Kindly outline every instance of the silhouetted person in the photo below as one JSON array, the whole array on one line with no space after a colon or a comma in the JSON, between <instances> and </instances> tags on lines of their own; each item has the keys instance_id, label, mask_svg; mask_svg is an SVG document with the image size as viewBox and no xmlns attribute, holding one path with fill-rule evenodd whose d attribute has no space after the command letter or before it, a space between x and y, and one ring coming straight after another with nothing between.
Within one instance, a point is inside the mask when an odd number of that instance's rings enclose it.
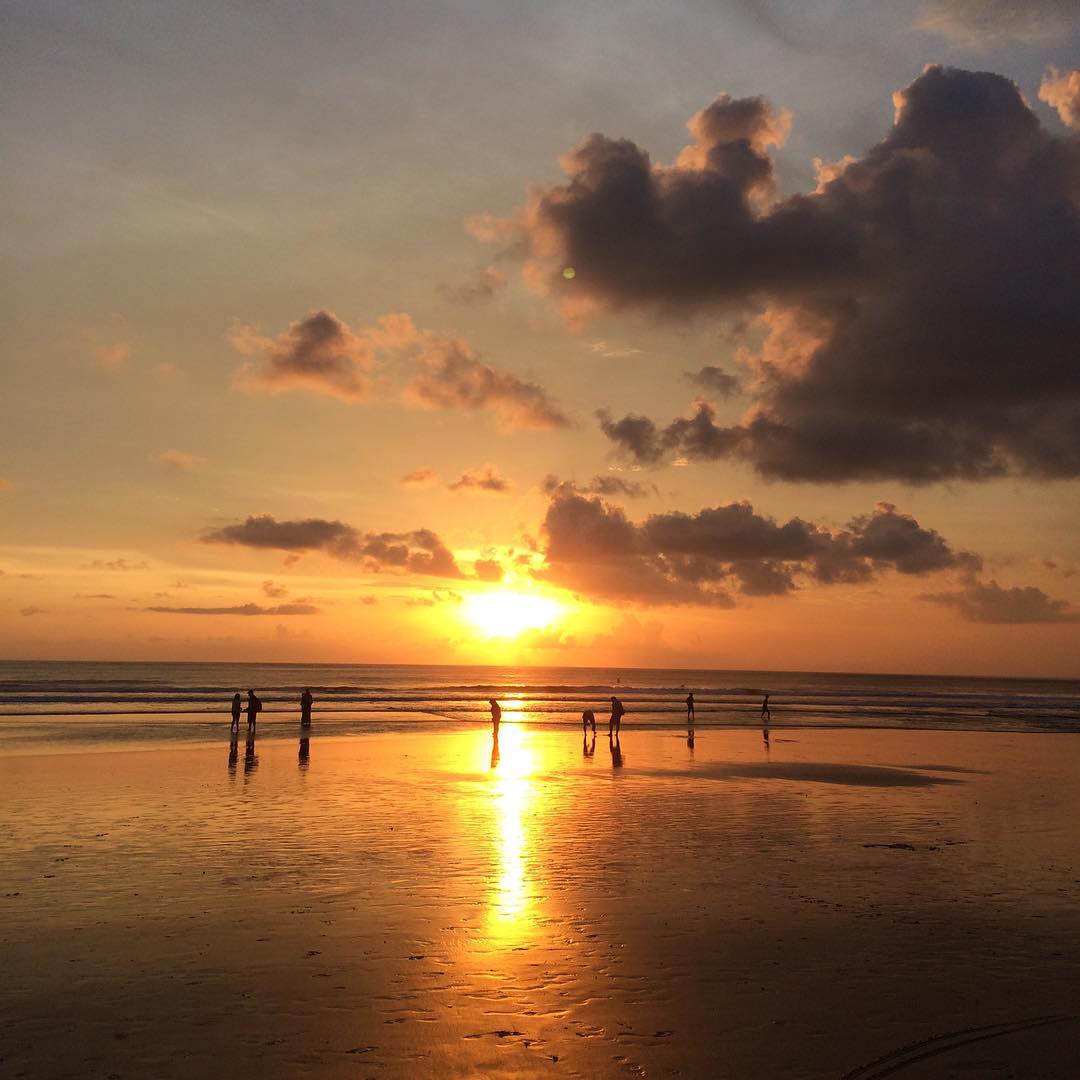
<instances>
[{"instance_id":1,"label":"silhouetted person","mask_svg":"<svg viewBox=\"0 0 1080 1080\"><path fill-rule=\"evenodd\" d=\"M238 691L234 696L231 707L231 731L239 732L239 721L242 710L242 702L240 693Z\"/></svg>"},{"instance_id":2,"label":"silhouetted person","mask_svg":"<svg viewBox=\"0 0 1080 1080\"><path fill-rule=\"evenodd\" d=\"M596 729L595 713L590 708L582 712L582 718L583 732L586 733L590 730L595 737Z\"/></svg>"},{"instance_id":3,"label":"silhouetted person","mask_svg":"<svg viewBox=\"0 0 1080 1080\"><path fill-rule=\"evenodd\" d=\"M497 732L500 724L502 712L499 703L494 699L489 699L490 710L493 728L493 732Z\"/></svg>"},{"instance_id":4,"label":"silhouetted person","mask_svg":"<svg viewBox=\"0 0 1080 1080\"><path fill-rule=\"evenodd\" d=\"M310 758L310 739L306 737L300 737L299 744L298 762L300 768L307 768Z\"/></svg>"},{"instance_id":5,"label":"silhouetted person","mask_svg":"<svg viewBox=\"0 0 1080 1080\"><path fill-rule=\"evenodd\" d=\"M695 721L695 702L693 693L691 691L685 700L687 711L687 724L692 727Z\"/></svg>"},{"instance_id":6,"label":"silhouetted person","mask_svg":"<svg viewBox=\"0 0 1080 1080\"><path fill-rule=\"evenodd\" d=\"M253 690L249 690L248 693L246 710L248 729L249 733L255 732L257 714L262 710L262 704L259 698L255 694Z\"/></svg>"},{"instance_id":7,"label":"silhouetted person","mask_svg":"<svg viewBox=\"0 0 1080 1080\"><path fill-rule=\"evenodd\" d=\"M613 734L617 737L620 730L621 720L626 711L621 701L613 695L610 700L611 702L611 713L609 721L609 737Z\"/></svg>"},{"instance_id":8,"label":"silhouetted person","mask_svg":"<svg viewBox=\"0 0 1080 1080\"><path fill-rule=\"evenodd\" d=\"M305 728L310 728L312 721L312 712L313 698L309 688L305 688L301 696L301 726Z\"/></svg>"},{"instance_id":9,"label":"silhouetted person","mask_svg":"<svg viewBox=\"0 0 1080 1080\"><path fill-rule=\"evenodd\" d=\"M249 773L257 767L258 761L255 751L256 739L254 725L249 730L247 737L245 749L245 773Z\"/></svg>"},{"instance_id":10,"label":"silhouetted person","mask_svg":"<svg viewBox=\"0 0 1080 1080\"><path fill-rule=\"evenodd\" d=\"M234 772L238 762L238 719L237 726L231 734L228 763L229 771Z\"/></svg>"},{"instance_id":11,"label":"silhouetted person","mask_svg":"<svg viewBox=\"0 0 1080 1080\"><path fill-rule=\"evenodd\" d=\"M623 761L621 749L617 732L613 737L609 735L609 747L611 754L613 767L622 767Z\"/></svg>"},{"instance_id":12,"label":"silhouetted person","mask_svg":"<svg viewBox=\"0 0 1080 1080\"><path fill-rule=\"evenodd\" d=\"M490 761L490 766L492 769L496 768L500 761L500 757L497 722L493 730L493 736L492 749Z\"/></svg>"},{"instance_id":13,"label":"silhouetted person","mask_svg":"<svg viewBox=\"0 0 1080 1080\"><path fill-rule=\"evenodd\" d=\"M594 757L595 749L596 735L594 726L591 736L591 742L588 735L583 735L583 757L588 758Z\"/></svg>"},{"instance_id":14,"label":"silhouetted person","mask_svg":"<svg viewBox=\"0 0 1080 1080\"><path fill-rule=\"evenodd\" d=\"M761 707L761 719L764 721L771 719L771 711L769 705L770 694L766 692Z\"/></svg>"}]
</instances>

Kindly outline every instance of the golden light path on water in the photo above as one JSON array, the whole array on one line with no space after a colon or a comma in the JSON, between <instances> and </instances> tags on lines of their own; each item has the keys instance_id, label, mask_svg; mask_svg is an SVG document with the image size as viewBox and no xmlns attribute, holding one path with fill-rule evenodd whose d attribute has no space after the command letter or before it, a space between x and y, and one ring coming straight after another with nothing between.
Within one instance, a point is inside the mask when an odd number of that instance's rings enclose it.
<instances>
[{"instance_id":1,"label":"golden light path on water","mask_svg":"<svg viewBox=\"0 0 1080 1080\"><path fill-rule=\"evenodd\" d=\"M493 794L495 865L488 911L488 935L493 944L508 946L520 941L530 931L533 898L529 873L533 842L530 832L529 819L539 794L535 778L540 763L539 754L527 730L514 721L521 717L522 701L506 700L503 704L504 719L497 736L493 738L490 766L493 774Z\"/></svg>"}]
</instances>

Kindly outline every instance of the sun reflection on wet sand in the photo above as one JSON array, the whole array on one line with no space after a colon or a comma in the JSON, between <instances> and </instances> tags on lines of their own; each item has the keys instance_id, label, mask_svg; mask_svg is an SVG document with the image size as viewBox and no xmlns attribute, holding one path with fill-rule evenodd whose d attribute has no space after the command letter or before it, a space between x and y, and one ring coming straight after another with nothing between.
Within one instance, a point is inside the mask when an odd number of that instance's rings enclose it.
<instances>
[{"instance_id":1,"label":"sun reflection on wet sand","mask_svg":"<svg viewBox=\"0 0 1080 1080\"><path fill-rule=\"evenodd\" d=\"M533 902L529 869L532 855L528 822L539 792L533 776L537 772L538 754L529 732L515 725L503 725L493 743L498 743L492 754L492 807L495 818L494 842L495 864L489 901L487 925L492 941L502 944L514 943L526 936L531 926L530 910Z\"/></svg>"}]
</instances>

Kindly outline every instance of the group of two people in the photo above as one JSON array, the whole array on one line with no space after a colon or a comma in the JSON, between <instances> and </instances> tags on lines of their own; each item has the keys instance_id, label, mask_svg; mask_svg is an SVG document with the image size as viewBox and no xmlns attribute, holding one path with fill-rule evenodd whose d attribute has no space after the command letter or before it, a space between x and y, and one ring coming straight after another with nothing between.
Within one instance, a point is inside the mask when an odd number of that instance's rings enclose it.
<instances>
[{"instance_id":1,"label":"group of two people","mask_svg":"<svg viewBox=\"0 0 1080 1080\"><path fill-rule=\"evenodd\" d=\"M246 711L249 735L255 733L258 713L262 711L262 702L250 688L247 693L247 704L243 704L240 692L236 693L232 701L231 711L232 719L232 731L238 731L241 713ZM305 688L300 698L301 716L301 726L306 728L311 726L313 698L309 688Z\"/></svg>"},{"instance_id":2,"label":"group of two people","mask_svg":"<svg viewBox=\"0 0 1080 1080\"><path fill-rule=\"evenodd\" d=\"M613 696L610 698L611 710L609 721L609 736L618 737L621 723L621 719L626 712L624 705L617 697ZM492 722L494 732L497 734L502 714L501 707L496 699L489 699L489 703ZM583 731L588 732L590 728L594 735L596 731L596 723L594 711L589 708L582 713Z\"/></svg>"}]
</instances>

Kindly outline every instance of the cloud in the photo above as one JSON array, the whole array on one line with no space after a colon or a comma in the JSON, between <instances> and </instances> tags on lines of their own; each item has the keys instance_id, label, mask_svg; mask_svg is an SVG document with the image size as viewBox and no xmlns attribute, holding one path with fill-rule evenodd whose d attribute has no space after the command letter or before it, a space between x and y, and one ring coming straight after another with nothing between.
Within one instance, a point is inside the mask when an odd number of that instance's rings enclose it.
<instances>
[{"instance_id":1,"label":"cloud","mask_svg":"<svg viewBox=\"0 0 1080 1080\"><path fill-rule=\"evenodd\" d=\"M121 557L113 560L96 560L84 565L84 569L106 570L120 572L140 571L149 569L150 563L142 560L133 562Z\"/></svg>"},{"instance_id":2,"label":"cloud","mask_svg":"<svg viewBox=\"0 0 1080 1080\"><path fill-rule=\"evenodd\" d=\"M1080 622L1080 614L1066 601L1053 599L1040 589L1033 587L1021 587L1003 588L993 579L988 585L974 581L961 591L930 594L924 594L921 599L952 608L964 619L982 623L1005 624Z\"/></svg>"},{"instance_id":3,"label":"cloud","mask_svg":"<svg viewBox=\"0 0 1080 1080\"><path fill-rule=\"evenodd\" d=\"M474 572L477 579L488 582L500 582L505 574L502 565L498 560L482 558L475 561L474 566Z\"/></svg>"},{"instance_id":4,"label":"cloud","mask_svg":"<svg viewBox=\"0 0 1080 1080\"><path fill-rule=\"evenodd\" d=\"M1071 17L1075 17L1075 5L1069 0L922 0L916 13L914 25L916 29L940 35L957 44L977 49L993 49L1013 40L1028 41L1043 40L1068 31Z\"/></svg>"},{"instance_id":5,"label":"cloud","mask_svg":"<svg viewBox=\"0 0 1080 1080\"><path fill-rule=\"evenodd\" d=\"M888 571L914 576L948 569L971 575L981 568L981 560L973 553L954 550L938 532L924 527L889 503L879 503L871 513L853 518L845 528L836 530L797 518L782 524L741 502L708 508L691 515L678 512L654 514L637 524L629 520L623 510L598 496L584 496L565 484L553 489L541 532L545 565L537 574L547 580L589 596L662 604L705 604L734 607L737 592L745 596L781 595L794 591L800 578L824 585L865 583Z\"/></svg>"},{"instance_id":6,"label":"cloud","mask_svg":"<svg viewBox=\"0 0 1080 1080\"><path fill-rule=\"evenodd\" d=\"M439 291L444 297L452 302L467 305L489 300L507 286L507 280L504 274L492 265L478 270L467 279L455 285L441 285Z\"/></svg>"},{"instance_id":7,"label":"cloud","mask_svg":"<svg viewBox=\"0 0 1080 1080\"><path fill-rule=\"evenodd\" d=\"M720 424L710 406L662 427L637 414L606 418L605 431L643 463L720 458L745 461L765 477L814 482L890 479L921 483L957 478L978 480L1010 473L1050 478L1080 476L1080 370L1074 361L1080 321L1074 286L1080 275L1080 143L1044 130L1014 83L998 75L933 66L895 96L896 124L881 141L815 191L775 200L768 144L782 137L781 116L763 100L721 98L690 123L695 142L670 165L657 164L635 143L593 134L563 159L566 183L532 188L527 204L512 222L526 255L525 276L578 322L593 312L635 310L671 317L700 310L758 309L753 348L743 349L756 399L740 420Z\"/></svg>"},{"instance_id":8,"label":"cloud","mask_svg":"<svg viewBox=\"0 0 1080 1080\"><path fill-rule=\"evenodd\" d=\"M304 603L294 603L265 607L252 603L242 605L221 607L172 607L156 606L146 607L147 611L158 613L192 615L285 616L301 616L318 614L319 610L315 605Z\"/></svg>"},{"instance_id":9,"label":"cloud","mask_svg":"<svg viewBox=\"0 0 1080 1080\"><path fill-rule=\"evenodd\" d=\"M271 580L267 580L262 583L262 592L267 596L271 598L279 599L288 595L288 589L282 586L277 585Z\"/></svg>"},{"instance_id":10,"label":"cloud","mask_svg":"<svg viewBox=\"0 0 1080 1080\"><path fill-rule=\"evenodd\" d=\"M684 372L684 377L708 393L714 394L722 398L727 398L740 392L739 380L716 366L706 366L695 372Z\"/></svg>"},{"instance_id":11,"label":"cloud","mask_svg":"<svg viewBox=\"0 0 1080 1080\"><path fill-rule=\"evenodd\" d=\"M204 543L286 551L298 555L313 551L320 551L339 560L358 563L371 572L390 570L426 575L456 578L464 576L452 554L435 533L425 528L406 532L362 532L343 522L318 519L279 521L271 515L252 515L240 523L206 531L201 538Z\"/></svg>"},{"instance_id":12,"label":"cloud","mask_svg":"<svg viewBox=\"0 0 1080 1080\"><path fill-rule=\"evenodd\" d=\"M636 347L616 344L600 339L589 341L587 346L591 352L606 359L628 359L644 355L643 350Z\"/></svg>"},{"instance_id":13,"label":"cloud","mask_svg":"<svg viewBox=\"0 0 1080 1080\"><path fill-rule=\"evenodd\" d=\"M424 488L437 486L440 482L438 473L433 469L429 467L425 467L411 472L402 477L401 484L407 487L419 487Z\"/></svg>"},{"instance_id":14,"label":"cloud","mask_svg":"<svg viewBox=\"0 0 1080 1080\"><path fill-rule=\"evenodd\" d=\"M254 327L236 321L228 336L230 342L241 354L258 357L257 361L244 364L237 373L237 384L249 389L275 392L296 387L332 395L347 401L360 401L369 397L372 390L370 372L375 362L379 334L410 337L416 333L408 316L386 315L374 329L356 334L344 322L326 310L315 310L275 337L264 336Z\"/></svg>"},{"instance_id":15,"label":"cloud","mask_svg":"<svg viewBox=\"0 0 1080 1080\"><path fill-rule=\"evenodd\" d=\"M360 604L367 606L373 606L378 604L379 600L377 596L370 594L358 598Z\"/></svg>"},{"instance_id":16,"label":"cloud","mask_svg":"<svg viewBox=\"0 0 1080 1080\"><path fill-rule=\"evenodd\" d=\"M460 409L466 411L487 410L493 412L504 430L544 430L569 426L569 420L541 387L484 364L469 344L461 338L428 335L417 361L420 372L407 384L405 398L424 409Z\"/></svg>"},{"instance_id":17,"label":"cloud","mask_svg":"<svg viewBox=\"0 0 1080 1080\"><path fill-rule=\"evenodd\" d=\"M452 590L440 590L436 589L431 592L429 596L412 596L404 598L407 607L433 607L446 604L460 604L464 598L458 593Z\"/></svg>"},{"instance_id":18,"label":"cloud","mask_svg":"<svg viewBox=\"0 0 1080 1080\"><path fill-rule=\"evenodd\" d=\"M48 613L45 609L35 606L27 606L19 609L20 615L24 617L31 617L40 614Z\"/></svg>"},{"instance_id":19,"label":"cloud","mask_svg":"<svg viewBox=\"0 0 1080 1080\"><path fill-rule=\"evenodd\" d=\"M187 471L193 468L204 459L196 456L173 448L154 456L151 460L165 467L170 471L177 472Z\"/></svg>"},{"instance_id":20,"label":"cloud","mask_svg":"<svg viewBox=\"0 0 1080 1080\"><path fill-rule=\"evenodd\" d=\"M130 344L123 342L114 342L116 343L99 345L92 348L92 353L97 364L107 370L115 370L123 365L130 359L132 352Z\"/></svg>"},{"instance_id":21,"label":"cloud","mask_svg":"<svg viewBox=\"0 0 1080 1080\"><path fill-rule=\"evenodd\" d=\"M541 482L541 491L546 495L551 496L557 491L562 490L570 493L587 494L596 494L608 496L621 496L629 498L639 498L658 493L655 484L646 485L639 482L609 475L596 475L586 484L560 480L557 476L550 474Z\"/></svg>"},{"instance_id":22,"label":"cloud","mask_svg":"<svg viewBox=\"0 0 1080 1080\"><path fill-rule=\"evenodd\" d=\"M480 492L501 495L507 494L512 490L513 486L510 480L501 474L495 466L488 464L479 469L464 471L460 477L448 485L450 491L465 491Z\"/></svg>"},{"instance_id":23,"label":"cloud","mask_svg":"<svg viewBox=\"0 0 1080 1080\"><path fill-rule=\"evenodd\" d=\"M1063 123L1073 129L1080 129L1080 69L1073 69L1063 73L1051 65L1044 76L1039 91L1039 98L1057 111Z\"/></svg>"}]
</instances>

